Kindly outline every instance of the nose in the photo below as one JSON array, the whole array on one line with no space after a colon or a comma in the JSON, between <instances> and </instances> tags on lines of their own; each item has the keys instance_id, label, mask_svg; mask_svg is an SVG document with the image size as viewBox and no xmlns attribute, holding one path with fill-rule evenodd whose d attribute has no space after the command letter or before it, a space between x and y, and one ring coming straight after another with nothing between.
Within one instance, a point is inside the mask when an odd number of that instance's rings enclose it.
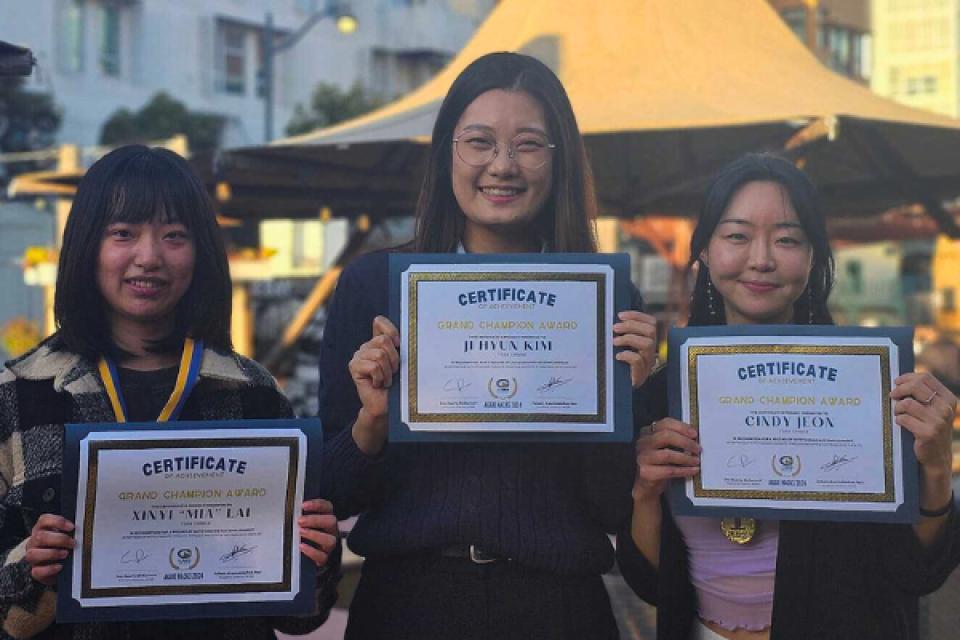
<instances>
[{"instance_id":1,"label":"nose","mask_svg":"<svg viewBox=\"0 0 960 640\"><path fill-rule=\"evenodd\" d=\"M511 149L508 145L497 143L496 151L492 160L487 166L487 170L490 175L512 175L516 173L517 169L517 164Z\"/></svg>"},{"instance_id":2,"label":"nose","mask_svg":"<svg viewBox=\"0 0 960 640\"><path fill-rule=\"evenodd\" d=\"M148 270L159 267L162 263L161 239L157 234L150 232L145 232L140 234L136 244L134 259L136 266Z\"/></svg>"},{"instance_id":3,"label":"nose","mask_svg":"<svg viewBox=\"0 0 960 640\"><path fill-rule=\"evenodd\" d=\"M749 257L749 264L750 268L763 272L768 272L775 269L775 264L772 244L772 240L765 238L758 237L751 243Z\"/></svg>"}]
</instances>

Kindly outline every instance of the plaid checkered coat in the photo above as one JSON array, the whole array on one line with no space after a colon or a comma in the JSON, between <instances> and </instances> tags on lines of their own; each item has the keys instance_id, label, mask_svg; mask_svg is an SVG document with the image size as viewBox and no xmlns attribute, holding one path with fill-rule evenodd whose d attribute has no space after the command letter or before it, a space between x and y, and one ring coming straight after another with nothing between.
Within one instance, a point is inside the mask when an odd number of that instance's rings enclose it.
<instances>
[{"instance_id":1,"label":"plaid checkered coat","mask_svg":"<svg viewBox=\"0 0 960 640\"><path fill-rule=\"evenodd\" d=\"M183 639L195 637L198 626L188 621L63 625L54 624L56 598L54 590L33 580L25 558L25 542L38 517L45 512L60 513L63 424L70 423L114 422L115 418L94 362L64 350L56 334L27 354L0 369L0 564L0 639L53 638L112 640L164 637ZM292 417L292 411L270 374L257 363L233 353L222 353L207 349L203 355L199 380L180 414L183 420L211 420ZM305 618L236 618L221 621L224 640L274 639L273 627L288 633L304 633L322 624L335 597L337 566L320 572L322 584L318 590L318 614Z\"/></svg>"}]
</instances>

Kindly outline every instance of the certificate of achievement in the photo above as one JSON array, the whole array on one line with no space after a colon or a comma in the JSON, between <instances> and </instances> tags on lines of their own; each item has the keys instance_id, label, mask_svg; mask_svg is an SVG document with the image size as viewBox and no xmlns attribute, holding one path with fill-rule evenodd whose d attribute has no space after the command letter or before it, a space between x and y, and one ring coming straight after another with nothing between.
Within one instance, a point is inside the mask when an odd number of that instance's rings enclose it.
<instances>
[{"instance_id":1,"label":"certificate of achievement","mask_svg":"<svg viewBox=\"0 0 960 640\"><path fill-rule=\"evenodd\" d=\"M700 474L682 483L681 513L765 517L901 521L911 519L915 506L916 470L909 433L895 424L890 392L911 348L909 331L780 326L772 334L769 327L727 327L693 328L671 332L671 364L675 377L670 400L679 404L679 418L697 428L702 449Z\"/></svg>"},{"instance_id":2,"label":"certificate of achievement","mask_svg":"<svg viewBox=\"0 0 960 640\"><path fill-rule=\"evenodd\" d=\"M69 559L68 611L80 612L111 608L109 618L119 611L152 610L156 618L162 606L174 605L173 611L163 611L163 617L177 617L177 606L204 605L203 615L212 615L210 605L220 603L219 615L255 615L246 608L250 604L278 603L282 613L300 596L302 584L297 518L301 512L307 468L308 437L295 421L280 421L272 428L245 427L209 428L222 423L192 423L194 429L182 430L183 423L167 423L161 428L140 429L143 425L124 425L122 430L90 431L78 441L76 500L74 518L77 548ZM199 614L186 608L185 617ZM255 614L269 613L269 606ZM86 429L92 425L70 425Z\"/></svg>"},{"instance_id":3,"label":"certificate of achievement","mask_svg":"<svg viewBox=\"0 0 960 640\"><path fill-rule=\"evenodd\" d=\"M511 256L488 257L483 263L457 261L462 255L446 256L446 262L417 262L405 254L406 262L397 272L401 364L395 412L406 433L421 434L561 433L615 436L618 411L614 410L615 374L612 341L615 318L616 270L609 256L576 256L580 261L559 262L547 254L536 254L537 263L527 255L521 263ZM629 404L629 393L621 401Z\"/></svg>"}]
</instances>

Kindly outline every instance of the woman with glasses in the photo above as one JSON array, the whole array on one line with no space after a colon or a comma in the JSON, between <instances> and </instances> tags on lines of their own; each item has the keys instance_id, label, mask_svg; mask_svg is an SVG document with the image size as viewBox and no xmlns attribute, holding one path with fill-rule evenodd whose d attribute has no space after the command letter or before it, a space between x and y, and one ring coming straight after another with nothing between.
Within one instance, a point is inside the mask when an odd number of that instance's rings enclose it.
<instances>
[{"instance_id":1,"label":"woman with glasses","mask_svg":"<svg viewBox=\"0 0 960 640\"><path fill-rule=\"evenodd\" d=\"M336 570L319 571L317 614L302 618L242 618L64 625L55 623L57 580L75 547L75 524L64 517L61 499L64 423L165 422L169 420L236 420L292 417L291 407L266 369L232 351L230 334L231 284L226 254L212 204L204 188L184 159L169 150L133 145L115 149L92 165L79 185L64 232L59 261L54 308L58 331L30 352L0 368L0 638L41 638L105 640L216 639L229 640L274 640L274 628L290 633L306 633L322 623L335 597ZM329 501L306 500L300 522L301 552L323 568L337 542L336 523ZM137 569L154 572L166 560L137 555Z\"/></svg>"},{"instance_id":2,"label":"woman with glasses","mask_svg":"<svg viewBox=\"0 0 960 640\"><path fill-rule=\"evenodd\" d=\"M918 597L936 590L960 562L960 522L951 492L951 439L957 398L932 375L912 372L897 377L892 395L896 423L913 434L920 468L920 519L915 525L903 525L673 516L662 495L670 479L694 477L699 471L701 447L694 427L666 416L666 375L654 374L645 386L654 423L644 429L637 443L637 469L631 527L618 540L618 557L624 578L642 598L657 606L657 637L663 640L844 640L848 639L905 640L918 638ZM790 162L775 156L750 154L727 166L708 187L702 214L691 240L691 266L698 265L688 325L783 324L833 324L827 303L833 281L834 265L825 222L812 182Z\"/></svg>"},{"instance_id":3,"label":"woman with glasses","mask_svg":"<svg viewBox=\"0 0 960 640\"><path fill-rule=\"evenodd\" d=\"M321 353L321 415L327 437L323 488L342 516L361 514L350 536L350 548L367 558L351 609L347 638L499 638L616 638L617 629L601 576L613 563L613 551L606 533L626 520L633 461L630 447L514 444L427 444L392 446L387 441L387 392L399 365L397 328L384 317L388 308L387 253L374 253L346 268L330 307ZM476 60L455 80L441 106L433 132L429 163L418 202L416 232L410 251L451 253L596 252L592 222L596 207L584 148L570 103L556 75L533 57L499 52ZM644 381L654 361L655 325L651 316L628 310L611 329L619 360L629 366L635 387Z\"/></svg>"}]
</instances>

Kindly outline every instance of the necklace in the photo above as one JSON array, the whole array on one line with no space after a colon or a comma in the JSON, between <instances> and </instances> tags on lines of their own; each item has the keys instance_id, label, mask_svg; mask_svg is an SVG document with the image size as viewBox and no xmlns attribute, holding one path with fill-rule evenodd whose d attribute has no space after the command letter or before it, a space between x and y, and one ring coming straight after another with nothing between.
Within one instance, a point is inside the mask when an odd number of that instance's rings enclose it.
<instances>
[{"instance_id":1,"label":"necklace","mask_svg":"<svg viewBox=\"0 0 960 640\"><path fill-rule=\"evenodd\" d=\"M720 526L722 532L727 539L736 544L743 545L749 543L753 538L757 529L757 521L753 518L728 517L721 519Z\"/></svg>"},{"instance_id":2,"label":"necklace","mask_svg":"<svg viewBox=\"0 0 960 640\"><path fill-rule=\"evenodd\" d=\"M173 390L165 406L158 417L156 422L164 422L177 419L181 410L198 379L199 371L203 353L203 345L202 341L185 338L177 379ZM118 423L123 423L127 422L125 403L120 388L116 365L112 360L104 355L98 364L100 375Z\"/></svg>"}]
</instances>

